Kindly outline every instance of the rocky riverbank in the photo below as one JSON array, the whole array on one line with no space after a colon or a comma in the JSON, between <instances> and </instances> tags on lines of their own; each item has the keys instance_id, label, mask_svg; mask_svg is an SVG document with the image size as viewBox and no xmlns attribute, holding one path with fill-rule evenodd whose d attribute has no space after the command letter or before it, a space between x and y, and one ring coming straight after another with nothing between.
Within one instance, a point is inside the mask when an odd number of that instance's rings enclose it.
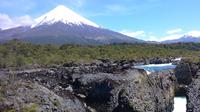
<instances>
[{"instance_id":1,"label":"rocky riverbank","mask_svg":"<svg viewBox=\"0 0 200 112\"><path fill-rule=\"evenodd\" d=\"M197 62L195 63L188 60L182 60L177 66L175 70L175 74L177 81L177 86L175 86L179 89L176 89L176 94L180 96L185 96L187 99L187 112L199 112L200 110L200 106L199 108L200 102L200 69L200 62Z\"/></svg>"},{"instance_id":2,"label":"rocky riverbank","mask_svg":"<svg viewBox=\"0 0 200 112\"><path fill-rule=\"evenodd\" d=\"M186 67L182 67L182 74L183 78L181 78L180 82L187 85L186 91L187 105L187 112L199 112L200 110L200 106L199 108L200 102L200 96L199 98L200 94L200 63L193 63L185 61L182 65Z\"/></svg>"},{"instance_id":3,"label":"rocky riverbank","mask_svg":"<svg viewBox=\"0 0 200 112\"><path fill-rule=\"evenodd\" d=\"M36 111L79 112L171 112L173 109L174 88L175 88L176 79L172 71L168 71L153 73L149 75L143 70L133 68L133 61L120 61L112 62L108 60L102 60L97 63L85 64L81 64L67 63L61 66L45 69L30 70L22 71L2 72L0 76L0 92L1 90L0 99L0 110L5 111Z\"/></svg>"}]
</instances>

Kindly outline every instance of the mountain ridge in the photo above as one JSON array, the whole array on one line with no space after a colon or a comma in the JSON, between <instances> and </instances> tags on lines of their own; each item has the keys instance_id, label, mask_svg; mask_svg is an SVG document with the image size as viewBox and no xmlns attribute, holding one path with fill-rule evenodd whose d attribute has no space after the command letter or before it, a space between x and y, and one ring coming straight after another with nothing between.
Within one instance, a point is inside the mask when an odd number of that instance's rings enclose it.
<instances>
[{"instance_id":1,"label":"mountain ridge","mask_svg":"<svg viewBox=\"0 0 200 112\"><path fill-rule=\"evenodd\" d=\"M160 42L163 43L170 43L168 44L173 43L180 43L178 42L184 43L188 43L192 42L196 43L200 43L200 36L186 35L183 36L177 39L167 40Z\"/></svg>"},{"instance_id":2,"label":"mountain ridge","mask_svg":"<svg viewBox=\"0 0 200 112\"><path fill-rule=\"evenodd\" d=\"M83 44L92 45L120 43L144 43L145 41L130 37L120 33L103 28L96 24L86 19L67 8L64 6L60 5L36 19L36 23L31 26L27 27L19 27L6 30L0 31L0 40L10 40L15 38L27 41L38 44Z\"/></svg>"}]
</instances>

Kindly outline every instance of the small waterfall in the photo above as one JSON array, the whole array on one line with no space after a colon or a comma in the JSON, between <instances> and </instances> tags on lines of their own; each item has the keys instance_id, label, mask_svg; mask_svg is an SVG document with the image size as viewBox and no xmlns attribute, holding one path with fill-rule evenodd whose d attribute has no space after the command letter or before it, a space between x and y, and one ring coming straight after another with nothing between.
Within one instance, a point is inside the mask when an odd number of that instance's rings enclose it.
<instances>
[{"instance_id":1,"label":"small waterfall","mask_svg":"<svg viewBox=\"0 0 200 112\"><path fill-rule=\"evenodd\" d=\"M186 106L187 102L186 97L175 97L174 100L174 108L173 112L186 112Z\"/></svg>"},{"instance_id":2,"label":"small waterfall","mask_svg":"<svg viewBox=\"0 0 200 112\"><path fill-rule=\"evenodd\" d=\"M138 68L146 70L147 74L150 74L151 72L155 72L164 70L175 69L176 65L173 65L172 63L169 63L165 64L155 64L143 65L135 66L135 68ZM176 93L178 95L174 97L174 108L173 112L186 112L186 108L187 100L185 96L186 95L180 95ZM181 58L178 58L177 61L181 60Z\"/></svg>"}]
</instances>

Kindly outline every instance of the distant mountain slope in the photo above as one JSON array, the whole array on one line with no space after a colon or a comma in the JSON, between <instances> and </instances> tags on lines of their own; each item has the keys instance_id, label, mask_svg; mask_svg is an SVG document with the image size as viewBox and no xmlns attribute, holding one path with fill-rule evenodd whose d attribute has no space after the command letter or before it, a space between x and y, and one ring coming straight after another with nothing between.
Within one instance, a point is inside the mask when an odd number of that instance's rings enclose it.
<instances>
[{"instance_id":1,"label":"distant mountain slope","mask_svg":"<svg viewBox=\"0 0 200 112\"><path fill-rule=\"evenodd\" d=\"M5 30L0 30L0 41L3 41L10 40L17 37L17 35L18 35L31 29L29 28L31 27L25 27L21 26L23 27L18 27Z\"/></svg>"},{"instance_id":2,"label":"distant mountain slope","mask_svg":"<svg viewBox=\"0 0 200 112\"><path fill-rule=\"evenodd\" d=\"M178 38L179 39L169 40L164 41L161 43L179 43L177 42L188 43L189 42L200 43L200 37L196 37L188 35L185 35L185 36Z\"/></svg>"},{"instance_id":3,"label":"distant mountain slope","mask_svg":"<svg viewBox=\"0 0 200 112\"><path fill-rule=\"evenodd\" d=\"M122 43L137 43L146 42L142 40L141 40L121 34L107 29L102 28L96 24L82 17L64 6L58 6L58 7L36 19L36 23L29 27L21 27L5 30L0 31L0 40L9 40L15 38L16 38L32 42L32 43L47 44L63 44L67 43L74 44L101 44Z\"/></svg>"}]
</instances>

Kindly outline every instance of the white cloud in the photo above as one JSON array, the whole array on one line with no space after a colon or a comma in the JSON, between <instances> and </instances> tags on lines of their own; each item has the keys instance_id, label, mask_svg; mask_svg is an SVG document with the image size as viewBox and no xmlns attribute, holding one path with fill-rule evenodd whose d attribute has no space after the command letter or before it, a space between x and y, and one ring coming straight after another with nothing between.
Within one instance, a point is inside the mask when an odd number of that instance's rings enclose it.
<instances>
[{"instance_id":1,"label":"white cloud","mask_svg":"<svg viewBox=\"0 0 200 112\"><path fill-rule=\"evenodd\" d=\"M159 38L156 36L155 36L153 32L146 32L142 30L137 31L123 30L119 32L121 33L128 36L140 39L148 41L159 41Z\"/></svg>"},{"instance_id":2,"label":"white cloud","mask_svg":"<svg viewBox=\"0 0 200 112\"><path fill-rule=\"evenodd\" d=\"M174 34L182 32L182 29L181 28L177 28L177 29L170 30L165 33L172 35L170 34Z\"/></svg>"},{"instance_id":3,"label":"white cloud","mask_svg":"<svg viewBox=\"0 0 200 112\"><path fill-rule=\"evenodd\" d=\"M131 31L127 30L123 30L119 32L121 33L128 36L133 37L139 38L142 37L146 36L145 32L141 30L142 31Z\"/></svg>"},{"instance_id":4,"label":"white cloud","mask_svg":"<svg viewBox=\"0 0 200 112\"><path fill-rule=\"evenodd\" d=\"M178 32L178 28L176 31L174 29L173 33L170 33L164 36L158 36L156 35L152 32L146 32L142 30L138 31L124 30L123 30L119 32L128 36L137 38L142 39L148 41L156 41L160 42L162 41L171 40L178 39L186 35L187 35L200 38L200 30L195 30L189 31L185 33L179 33ZM179 32L182 31L182 28L180 31L180 27L179 29ZM176 33L174 32L176 32L178 33Z\"/></svg>"},{"instance_id":5,"label":"white cloud","mask_svg":"<svg viewBox=\"0 0 200 112\"><path fill-rule=\"evenodd\" d=\"M186 34L187 35L188 35L196 37L200 37L200 31L194 30L195 31L191 31Z\"/></svg>"},{"instance_id":6,"label":"white cloud","mask_svg":"<svg viewBox=\"0 0 200 112\"><path fill-rule=\"evenodd\" d=\"M150 36L149 37L148 41L159 41L158 37L152 35Z\"/></svg>"},{"instance_id":7,"label":"white cloud","mask_svg":"<svg viewBox=\"0 0 200 112\"><path fill-rule=\"evenodd\" d=\"M168 35L164 37L161 37L158 41L172 40L177 39L185 35L183 34L176 34L172 35Z\"/></svg>"},{"instance_id":8,"label":"white cloud","mask_svg":"<svg viewBox=\"0 0 200 112\"><path fill-rule=\"evenodd\" d=\"M190 36L200 38L200 30L194 30L183 33L179 33L183 30L181 28L177 29L171 30L171 32L164 36L159 36L157 35L153 32L146 32L142 30L138 31L124 30L123 30L119 32L128 36L137 38L142 39L148 41L156 41L160 42L162 41L171 40L178 39L184 36L188 36L186 35Z\"/></svg>"},{"instance_id":9,"label":"white cloud","mask_svg":"<svg viewBox=\"0 0 200 112\"><path fill-rule=\"evenodd\" d=\"M0 22L1 20L0 24L0 28L3 29L7 29L20 26L25 26L30 25L34 23L34 21L31 17L27 15L19 17L11 18L7 15L5 14L0 14Z\"/></svg>"},{"instance_id":10,"label":"white cloud","mask_svg":"<svg viewBox=\"0 0 200 112\"><path fill-rule=\"evenodd\" d=\"M16 22L14 23L16 23L23 26L29 26L33 24L34 23L36 22L28 15L24 15L26 16L17 17L12 20Z\"/></svg>"},{"instance_id":11,"label":"white cloud","mask_svg":"<svg viewBox=\"0 0 200 112\"><path fill-rule=\"evenodd\" d=\"M178 39L186 35L192 36L195 37L200 37L200 31L196 30L192 30L194 31L190 31L186 33L180 34L174 34L168 35L164 37L162 37L158 40L160 41L171 40Z\"/></svg>"},{"instance_id":12,"label":"white cloud","mask_svg":"<svg viewBox=\"0 0 200 112\"><path fill-rule=\"evenodd\" d=\"M11 28L12 27L16 27L17 26L9 16L5 14L0 14L0 22L1 20L0 24L0 28L5 29Z\"/></svg>"}]
</instances>

